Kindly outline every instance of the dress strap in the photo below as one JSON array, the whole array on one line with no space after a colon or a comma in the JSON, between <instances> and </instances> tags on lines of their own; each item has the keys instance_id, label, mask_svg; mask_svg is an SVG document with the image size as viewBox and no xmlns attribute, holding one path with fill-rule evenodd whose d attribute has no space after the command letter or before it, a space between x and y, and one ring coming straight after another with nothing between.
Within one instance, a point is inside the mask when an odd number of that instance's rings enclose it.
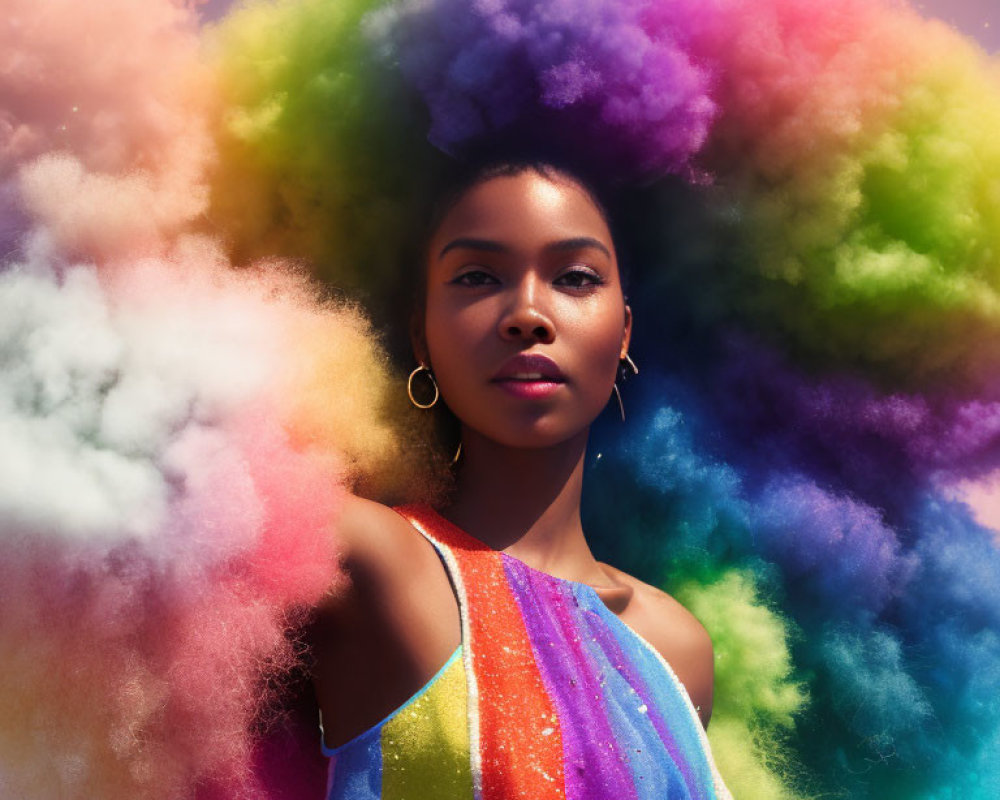
<instances>
[{"instance_id":1,"label":"dress strap","mask_svg":"<svg viewBox=\"0 0 1000 800\"><path fill-rule=\"evenodd\" d=\"M475 795L483 800L500 800L512 797L530 797L539 800L560 800L565 797L562 735L556 710L542 680L522 614L506 574L501 554L458 528L428 506L407 506L397 509L420 532L438 547L454 584L460 608L469 702L470 744Z\"/></svg>"}]
</instances>

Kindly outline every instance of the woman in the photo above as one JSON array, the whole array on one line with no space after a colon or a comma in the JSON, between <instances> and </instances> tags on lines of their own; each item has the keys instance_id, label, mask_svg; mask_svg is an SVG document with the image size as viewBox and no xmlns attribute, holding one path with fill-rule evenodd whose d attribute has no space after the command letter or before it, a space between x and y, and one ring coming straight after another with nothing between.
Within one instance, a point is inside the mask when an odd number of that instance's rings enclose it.
<instances>
[{"instance_id":1,"label":"woman","mask_svg":"<svg viewBox=\"0 0 1000 800\"><path fill-rule=\"evenodd\" d=\"M412 347L419 366L410 377L411 400L422 406L440 399L457 418L461 437L454 490L443 508L413 507L394 510L356 498L346 508L338 533L351 586L321 609L313 632L314 682L324 719L325 751L331 756L329 798L395 797L392 787L435 797L708 797L728 795L711 764L701 727L712 713L712 644L699 622L668 595L596 560L587 544L579 514L588 429L616 390L616 376L632 365L627 352L632 328L607 215L585 182L545 162L504 162L479 168L462 180L440 209L426 249L425 284L413 326Z\"/></svg>"}]
</instances>

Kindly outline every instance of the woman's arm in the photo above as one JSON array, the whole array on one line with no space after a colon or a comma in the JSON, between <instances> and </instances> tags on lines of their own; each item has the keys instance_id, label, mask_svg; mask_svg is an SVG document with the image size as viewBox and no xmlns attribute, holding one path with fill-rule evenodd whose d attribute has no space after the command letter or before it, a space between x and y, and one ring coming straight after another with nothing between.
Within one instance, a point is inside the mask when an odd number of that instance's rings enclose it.
<instances>
[{"instance_id":1,"label":"woman's arm","mask_svg":"<svg viewBox=\"0 0 1000 800\"><path fill-rule=\"evenodd\" d=\"M436 672L461 641L457 604L445 571L432 545L390 507L350 496L339 519L336 532L337 544L347 581L333 588L330 598L318 610L309 635L314 660L313 680L324 719L327 745L336 746L361 733L401 705Z\"/></svg>"}]
</instances>

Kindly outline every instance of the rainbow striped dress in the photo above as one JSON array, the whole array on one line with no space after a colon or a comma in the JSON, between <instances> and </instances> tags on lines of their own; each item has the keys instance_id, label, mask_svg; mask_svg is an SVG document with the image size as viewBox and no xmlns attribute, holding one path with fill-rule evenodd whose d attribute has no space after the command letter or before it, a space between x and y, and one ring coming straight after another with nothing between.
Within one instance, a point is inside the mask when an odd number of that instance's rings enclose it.
<instances>
[{"instance_id":1,"label":"rainbow striped dress","mask_svg":"<svg viewBox=\"0 0 1000 800\"><path fill-rule=\"evenodd\" d=\"M413 506L396 509L437 548L458 594L463 642L439 672L415 696L380 723L339 748L322 748L329 759L328 800L639 800L730 798L712 760L704 731L685 690L661 656L605 606L591 586L547 575L470 537L427 506Z\"/></svg>"}]
</instances>

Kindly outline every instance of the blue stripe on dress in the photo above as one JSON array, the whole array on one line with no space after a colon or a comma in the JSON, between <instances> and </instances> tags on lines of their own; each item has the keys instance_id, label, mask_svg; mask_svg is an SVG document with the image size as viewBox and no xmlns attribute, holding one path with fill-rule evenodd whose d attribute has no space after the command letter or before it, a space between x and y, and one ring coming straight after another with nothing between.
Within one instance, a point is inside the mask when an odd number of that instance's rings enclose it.
<instances>
[{"instance_id":1,"label":"blue stripe on dress","mask_svg":"<svg viewBox=\"0 0 1000 800\"><path fill-rule=\"evenodd\" d=\"M574 589L580 606L579 631L588 633L584 637L596 670L604 677L603 690L607 709L618 740L628 754L632 777L638 796L641 800L690 800L691 796L680 765L675 762L674 741L662 738L653 720L659 716L656 708L650 706L650 695L644 679L624 661L619 638L603 617L590 609L591 597L598 597L590 587L579 585Z\"/></svg>"},{"instance_id":2,"label":"blue stripe on dress","mask_svg":"<svg viewBox=\"0 0 1000 800\"><path fill-rule=\"evenodd\" d=\"M670 752L677 770L673 779L662 785L671 787L668 797L698 800L708 800L714 797L712 771L703 749L700 722L693 713L689 700L682 687L666 673L659 657L627 624L611 612L591 587L579 583L575 590L581 607L590 612L590 625L603 624L611 635L611 641L604 640L603 646L612 662L624 658L625 676L648 709L645 713L656 733L657 747L664 747ZM620 654L615 652L615 645L621 648ZM679 794L673 787L680 785Z\"/></svg>"},{"instance_id":3,"label":"blue stripe on dress","mask_svg":"<svg viewBox=\"0 0 1000 800\"><path fill-rule=\"evenodd\" d=\"M350 800L380 800L382 787L382 763L381 738L382 724L367 731L362 735L341 747L333 749L324 748L324 753L330 757L328 784L326 796L330 798L350 798Z\"/></svg>"}]
</instances>

